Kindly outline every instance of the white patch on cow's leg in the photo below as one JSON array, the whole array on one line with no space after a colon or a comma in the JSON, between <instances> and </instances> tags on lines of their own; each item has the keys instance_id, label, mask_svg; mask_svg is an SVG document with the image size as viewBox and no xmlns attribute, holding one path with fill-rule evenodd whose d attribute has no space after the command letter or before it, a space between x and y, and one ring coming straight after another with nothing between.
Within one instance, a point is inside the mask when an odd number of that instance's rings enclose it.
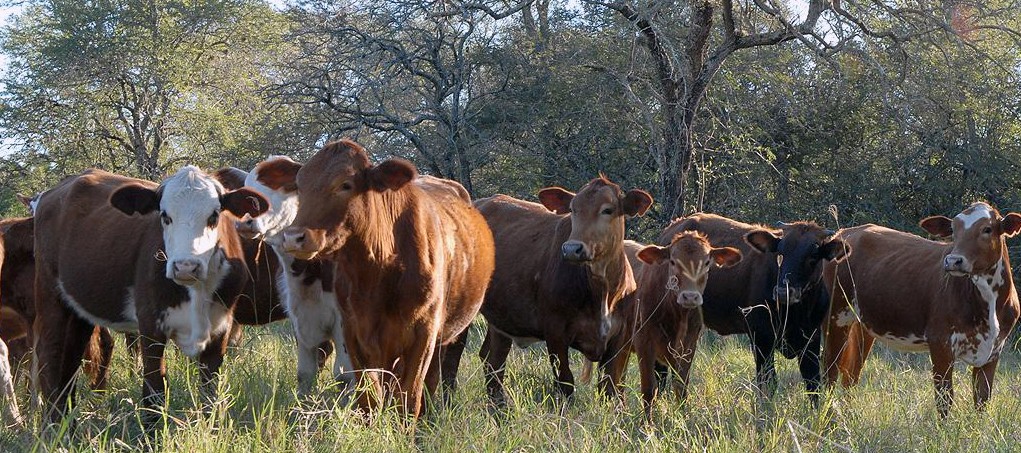
<instances>
[{"instance_id":1,"label":"white patch on cow's leg","mask_svg":"<svg viewBox=\"0 0 1021 453\"><path fill-rule=\"evenodd\" d=\"M199 291L190 286L188 290L190 298L190 314L191 334L189 340L184 344L180 345L183 353L190 357L195 357L204 350L211 339L211 335L210 310L212 302L207 294L203 291Z\"/></svg>"},{"instance_id":2,"label":"white patch on cow's leg","mask_svg":"<svg viewBox=\"0 0 1021 453\"><path fill-rule=\"evenodd\" d=\"M847 307L837 314L836 325L840 327L845 327L849 326L855 322L858 321L858 317L854 310L849 307Z\"/></svg>"},{"instance_id":3,"label":"white patch on cow's leg","mask_svg":"<svg viewBox=\"0 0 1021 453\"><path fill-rule=\"evenodd\" d=\"M335 381L340 382L346 388L353 389L354 383L353 364L345 340L342 316L336 303L336 299L329 293L330 299L334 300L333 304L336 308L335 320L332 333L333 333L334 351L335 356L334 361L333 373Z\"/></svg>"},{"instance_id":4,"label":"white patch on cow's leg","mask_svg":"<svg viewBox=\"0 0 1021 453\"><path fill-rule=\"evenodd\" d=\"M976 221L986 218L992 218L992 212L989 207L983 204L979 204L970 210L970 212L966 211L968 213L962 212L955 217L959 219L963 222L964 229L969 229Z\"/></svg>"},{"instance_id":5,"label":"white patch on cow's leg","mask_svg":"<svg viewBox=\"0 0 1021 453\"><path fill-rule=\"evenodd\" d=\"M13 377L9 360L9 352L5 342L0 338L0 405L3 405L3 422L4 426L20 426L23 422L17 402L13 381Z\"/></svg>"}]
</instances>

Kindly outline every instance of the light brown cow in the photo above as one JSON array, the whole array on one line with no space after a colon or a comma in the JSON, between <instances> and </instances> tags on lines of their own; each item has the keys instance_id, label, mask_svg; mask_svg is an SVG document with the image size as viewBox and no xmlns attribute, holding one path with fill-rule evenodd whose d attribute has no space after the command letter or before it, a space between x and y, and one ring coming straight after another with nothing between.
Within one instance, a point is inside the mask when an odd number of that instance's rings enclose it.
<instances>
[{"instance_id":1,"label":"light brown cow","mask_svg":"<svg viewBox=\"0 0 1021 453\"><path fill-rule=\"evenodd\" d=\"M259 215L269 207L263 196L246 189L227 192L219 182L195 167L187 166L158 185L93 169L65 180L42 196L35 217L36 284L35 289L35 367L39 389L53 421L59 420L66 406L74 401L74 381L88 337L94 324L120 331L140 333L143 362L142 406L160 408L165 400L164 347L172 339L185 355L199 360L205 392L215 389L214 379L223 359L233 306L248 279L248 272L234 226L235 216ZM150 427L156 412L145 411L142 416Z\"/></svg>"},{"instance_id":2,"label":"light brown cow","mask_svg":"<svg viewBox=\"0 0 1021 453\"><path fill-rule=\"evenodd\" d=\"M337 294L342 305L345 336L358 377L367 379L375 394L362 394L358 401L363 408L373 407L392 394L401 409L417 417L422 406L423 382L431 394L439 384L442 347L459 336L477 314L494 267L492 235L481 216L449 182L438 183L432 179L418 179L414 165L394 158L373 166L364 148L351 140L340 140L326 145L297 172L296 183L300 205L294 222L284 232L284 249L301 260L321 256L333 259L338 265Z\"/></svg>"},{"instance_id":3,"label":"light brown cow","mask_svg":"<svg viewBox=\"0 0 1021 453\"><path fill-rule=\"evenodd\" d=\"M485 217L495 236L497 268L481 312L487 318L487 335L479 355L485 360L488 392L493 403L504 403L503 379L506 360L513 342L524 345L545 340L557 380L558 390L565 395L573 394L574 378L568 362L568 348L575 348L591 360L600 360L606 349L606 341L613 328L611 312L619 300L634 289L634 279L623 248L625 217L643 215L653 202L649 194L636 188L624 193L618 185L601 176L586 184L575 194L556 186L539 191L540 204L500 195L476 201L476 205Z\"/></svg>"},{"instance_id":4,"label":"light brown cow","mask_svg":"<svg viewBox=\"0 0 1021 453\"><path fill-rule=\"evenodd\" d=\"M940 215L921 220L920 226L933 235L953 238L951 243L934 242L914 235L874 225L843 229L836 234L855 250L844 263L828 263L824 270L825 283L832 296L824 356L827 384L832 385L840 374L844 375L843 384L850 387L858 381L864 363L876 338L892 349L931 353L938 411L942 417L948 414L953 399L952 374L954 364L958 359L973 367L974 403L980 410L990 396L995 372L1003 345L1019 317L1019 304L1004 239L1021 232L1021 215L1013 212L1001 217L998 210L978 201L952 219Z\"/></svg>"}]
</instances>

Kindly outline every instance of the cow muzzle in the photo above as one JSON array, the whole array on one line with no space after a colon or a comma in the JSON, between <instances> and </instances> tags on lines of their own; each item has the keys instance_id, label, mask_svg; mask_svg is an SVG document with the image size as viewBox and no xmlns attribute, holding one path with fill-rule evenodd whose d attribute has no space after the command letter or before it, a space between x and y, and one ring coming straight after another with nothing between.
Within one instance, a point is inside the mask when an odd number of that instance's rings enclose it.
<instances>
[{"instance_id":1,"label":"cow muzzle","mask_svg":"<svg viewBox=\"0 0 1021 453\"><path fill-rule=\"evenodd\" d=\"M952 254L947 254L943 260L943 270L953 276L966 276L971 270L971 264L966 258L960 255Z\"/></svg>"},{"instance_id":2,"label":"cow muzzle","mask_svg":"<svg viewBox=\"0 0 1021 453\"><path fill-rule=\"evenodd\" d=\"M592 260L592 256L588 248L582 242L574 240L570 240L563 243L562 248L562 256L564 260L577 263L590 261Z\"/></svg>"},{"instance_id":3,"label":"cow muzzle","mask_svg":"<svg viewBox=\"0 0 1021 453\"><path fill-rule=\"evenodd\" d=\"M782 284L774 287L774 298L778 303L787 305L788 304L796 304L800 302L802 297L803 289L804 288L792 286L788 284Z\"/></svg>"},{"instance_id":4,"label":"cow muzzle","mask_svg":"<svg viewBox=\"0 0 1021 453\"><path fill-rule=\"evenodd\" d=\"M309 229L292 227L287 229L283 233L283 247L286 252L296 258L306 260L314 258L319 252L321 248L323 234Z\"/></svg>"},{"instance_id":5,"label":"cow muzzle","mask_svg":"<svg viewBox=\"0 0 1021 453\"><path fill-rule=\"evenodd\" d=\"M693 309L700 307L703 302L702 294L697 291L685 290L679 292L676 301L682 308Z\"/></svg>"},{"instance_id":6,"label":"cow muzzle","mask_svg":"<svg viewBox=\"0 0 1021 453\"><path fill-rule=\"evenodd\" d=\"M255 219L245 217L247 218L235 222L236 229L239 235L240 236L246 239L255 239L261 236L261 231L258 230Z\"/></svg>"},{"instance_id":7,"label":"cow muzzle","mask_svg":"<svg viewBox=\"0 0 1021 453\"><path fill-rule=\"evenodd\" d=\"M169 277L177 283L181 285L188 286L193 285L205 278L205 268L199 260L193 259L183 259L172 262Z\"/></svg>"}]
</instances>

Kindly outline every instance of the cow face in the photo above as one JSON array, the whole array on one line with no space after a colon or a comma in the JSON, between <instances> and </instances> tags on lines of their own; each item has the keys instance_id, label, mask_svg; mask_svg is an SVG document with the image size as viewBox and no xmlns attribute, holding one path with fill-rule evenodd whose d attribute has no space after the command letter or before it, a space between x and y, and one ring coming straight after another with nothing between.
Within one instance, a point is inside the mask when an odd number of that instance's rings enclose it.
<instances>
[{"instance_id":1,"label":"cow face","mask_svg":"<svg viewBox=\"0 0 1021 453\"><path fill-rule=\"evenodd\" d=\"M780 222L777 226L781 229L778 234L765 229L754 230L745 235L745 241L760 253L777 253L779 265L777 284L773 287L773 297L780 304L792 304L800 302L803 293L813 284L817 284L821 268L818 264L824 260L841 261L851 250L842 240L833 238L834 232L823 228L812 222L797 222L790 224Z\"/></svg>"},{"instance_id":2,"label":"cow face","mask_svg":"<svg viewBox=\"0 0 1021 453\"><path fill-rule=\"evenodd\" d=\"M732 247L713 248L704 234L691 231L685 231L674 236L669 246L663 247L654 245L646 246L638 252L638 259L650 265L662 265L669 262L669 276L666 283L668 289L676 292L676 303L683 308L693 309L702 306L702 294L705 289L710 268L714 265L723 268L734 266L743 258L740 251Z\"/></svg>"},{"instance_id":3,"label":"cow face","mask_svg":"<svg viewBox=\"0 0 1021 453\"><path fill-rule=\"evenodd\" d=\"M933 216L922 220L919 225L931 234L942 237L952 237L954 248L944 257L942 265L944 271L953 276L964 276L990 273L1002 258L1004 237L1011 237L1021 231L1021 215L1013 212L1001 217L996 209L983 202L976 202L952 219L942 216Z\"/></svg>"},{"instance_id":4,"label":"cow face","mask_svg":"<svg viewBox=\"0 0 1021 453\"><path fill-rule=\"evenodd\" d=\"M400 159L391 159L376 165L371 164L364 149L355 142L345 139L328 144L296 172L294 180L299 199L297 214L292 225L284 230L283 244L284 250L299 259L310 259L318 255L329 255L339 250L353 232L368 238L373 251L386 249L385 231L380 231L381 216L396 216L394 208L401 205L403 197L408 195L400 190L417 177L417 171L411 163ZM388 218L393 223L397 218ZM362 228L358 232L351 228Z\"/></svg>"},{"instance_id":5,"label":"cow face","mask_svg":"<svg viewBox=\"0 0 1021 453\"><path fill-rule=\"evenodd\" d=\"M114 192L110 201L114 207L129 215L136 213L145 215L158 210L163 233L164 249L166 256L166 277L182 285L194 285L205 281L211 266L219 266L223 254L217 254L220 232L221 212L225 210L239 217L247 215L255 217L268 210L268 201L258 193L244 188L227 193L218 181L193 166L186 166L176 174L168 178L155 190L136 184L128 184Z\"/></svg>"},{"instance_id":6,"label":"cow face","mask_svg":"<svg viewBox=\"0 0 1021 453\"><path fill-rule=\"evenodd\" d=\"M587 183L576 195L559 187L546 188L539 191L539 199L546 208L558 214L570 213L572 229L568 240L562 244L562 256L564 260L575 263L599 262L606 257L611 257L621 250L623 241L625 216L643 215L652 204L652 196L641 190L633 189L624 194L618 185L601 176Z\"/></svg>"},{"instance_id":7,"label":"cow face","mask_svg":"<svg viewBox=\"0 0 1021 453\"><path fill-rule=\"evenodd\" d=\"M297 214L298 208L298 197L295 181L296 173L302 166L285 156L272 156L260 163L252 171L248 173L243 185L263 195L270 203L270 209L258 217L246 216L238 221L237 225L238 233L247 238L261 238L273 243L282 242L282 231L292 223Z\"/></svg>"}]
</instances>

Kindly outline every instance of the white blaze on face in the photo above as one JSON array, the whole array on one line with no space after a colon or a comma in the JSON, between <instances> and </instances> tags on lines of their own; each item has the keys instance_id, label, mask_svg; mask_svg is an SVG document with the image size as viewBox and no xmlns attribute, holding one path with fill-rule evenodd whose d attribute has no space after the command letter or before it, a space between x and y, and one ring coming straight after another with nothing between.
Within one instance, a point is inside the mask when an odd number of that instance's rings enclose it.
<instances>
[{"instance_id":1,"label":"white blaze on face","mask_svg":"<svg viewBox=\"0 0 1021 453\"><path fill-rule=\"evenodd\" d=\"M955 217L962 221L964 229L966 230L970 228L978 221L984 218L992 218L992 212L989 207L983 204L977 204L971 209L965 212L959 214Z\"/></svg>"},{"instance_id":2,"label":"white blaze on face","mask_svg":"<svg viewBox=\"0 0 1021 453\"><path fill-rule=\"evenodd\" d=\"M225 192L220 183L194 166L186 166L173 176L163 182L160 204L161 215L169 219L169 224L163 221L163 235L165 251L167 256L166 277L173 280L175 263L190 261L199 264L195 274L200 280L204 280L210 267L210 260L219 240L216 224L211 227L207 224L212 215L220 213L221 208L220 195Z\"/></svg>"},{"instance_id":3,"label":"white blaze on face","mask_svg":"<svg viewBox=\"0 0 1021 453\"><path fill-rule=\"evenodd\" d=\"M254 229L267 240L274 243L282 243L282 231L292 224L298 210L298 196L296 191L286 192L282 188L275 190L270 188L258 181L257 169L248 173L245 182L245 186L262 194L269 202L269 209L258 217L251 219ZM294 161L287 156L270 156L266 162L281 160ZM246 215L245 221L249 220Z\"/></svg>"}]
</instances>

